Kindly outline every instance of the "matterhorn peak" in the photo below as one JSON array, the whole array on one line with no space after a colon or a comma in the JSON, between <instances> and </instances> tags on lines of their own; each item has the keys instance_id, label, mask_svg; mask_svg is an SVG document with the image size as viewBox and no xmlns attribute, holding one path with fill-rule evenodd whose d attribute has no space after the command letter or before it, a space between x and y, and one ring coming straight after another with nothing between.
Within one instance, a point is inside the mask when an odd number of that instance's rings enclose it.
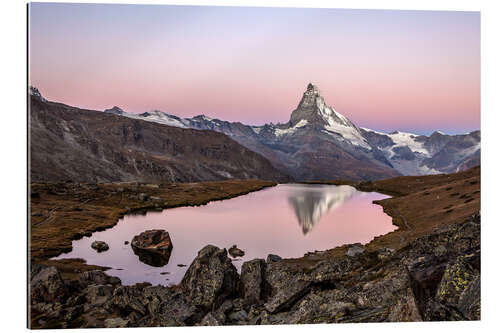
<instances>
[{"instance_id":1,"label":"matterhorn peak","mask_svg":"<svg viewBox=\"0 0 500 333\"><path fill-rule=\"evenodd\" d=\"M315 85L311 83L309 83L307 87L306 92L310 92L314 95L321 96L321 93L318 87Z\"/></svg>"},{"instance_id":2,"label":"matterhorn peak","mask_svg":"<svg viewBox=\"0 0 500 333\"><path fill-rule=\"evenodd\" d=\"M319 89L316 85L309 83L296 110L292 112L290 120L291 125L293 126L302 120L306 120L310 123L324 125L329 123L332 117L339 118L338 115L331 107L327 106L323 98ZM341 122L345 119L335 119ZM348 123L343 125L349 125Z\"/></svg>"},{"instance_id":3,"label":"matterhorn peak","mask_svg":"<svg viewBox=\"0 0 500 333\"><path fill-rule=\"evenodd\" d=\"M358 128L346 117L335 111L335 109L327 105L317 86L311 83L309 83L297 108L292 113L287 127L294 129L299 127L309 129L313 128L342 141L347 141L354 145L362 147L366 149L371 149L366 140L362 135Z\"/></svg>"}]
</instances>

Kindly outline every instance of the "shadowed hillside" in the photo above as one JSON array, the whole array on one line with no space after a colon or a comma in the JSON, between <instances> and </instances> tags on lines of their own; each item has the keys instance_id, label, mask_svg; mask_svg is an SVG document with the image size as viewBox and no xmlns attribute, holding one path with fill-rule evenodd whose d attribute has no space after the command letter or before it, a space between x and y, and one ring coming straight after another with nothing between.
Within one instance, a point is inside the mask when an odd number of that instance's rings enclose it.
<instances>
[{"instance_id":1,"label":"shadowed hillside","mask_svg":"<svg viewBox=\"0 0 500 333\"><path fill-rule=\"evenodd\" d=\"M31 181L60 181L95 182L133 181L156 182L185 182L236 179L261 179L285 182L291 179L274 168L264 157L242 146L225 135L217 132L178 128L119 116L113 114L81 109L57 103L49 102L40 97L32 95L30 99L30 127Z\"/></svg>"}]
</instances>

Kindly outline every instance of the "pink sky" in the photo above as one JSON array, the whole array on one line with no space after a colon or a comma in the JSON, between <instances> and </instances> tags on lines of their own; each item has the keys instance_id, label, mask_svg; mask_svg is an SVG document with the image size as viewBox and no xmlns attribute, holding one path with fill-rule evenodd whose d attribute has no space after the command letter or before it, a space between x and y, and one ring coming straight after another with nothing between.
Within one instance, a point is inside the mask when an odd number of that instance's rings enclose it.
<instances>
[{"instance_id":1,"label":"pink sky","mask_svg":"<svg viewBox=\"0 0 500 333\"><path fill-rule=\"evenodd\" d=\"M183 117L205 114L212 117L251 124L288 121L291 112L297 105L308 83L312 82L320 88L327 103L351 119L359 126L382 130L409 130L421 133L443 130L450 133L465 132L480 128L480 15L476 12L450 12L213 7L70 4L32 4L30 11L30 83L38 87L46 98L81 107L100 110L118 105L128 112L139 113L156 109Z\"/></svg>"}]
</instances>

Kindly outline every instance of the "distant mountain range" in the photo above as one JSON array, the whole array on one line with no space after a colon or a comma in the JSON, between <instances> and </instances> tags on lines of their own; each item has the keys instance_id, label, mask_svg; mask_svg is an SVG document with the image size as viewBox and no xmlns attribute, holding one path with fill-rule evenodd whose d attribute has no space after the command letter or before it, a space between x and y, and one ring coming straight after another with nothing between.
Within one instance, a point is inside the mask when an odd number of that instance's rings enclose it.
<instances>
[{"instance_id":1,"label":"distant mountain range","mask_svg":"<svg viewBox=\"0 0 500 333\"><path fill-rule=\"evenodd\" d=\"M91 110L87 110L45 100L36 88L30 88L30 173L31 181L120 182L125 181L154 182L193 182L232 179L260 179L287 182L292 179L271 165L269 161L260 155L244 147L224 134L213 131L204 131L174 127Z\"/></svg>"},{"instance_id":2,"label":"distant mountain range","mask_svg":"<svg viewBox=\"0 0 500 333\"><path fill-rule=\"evenodd\" d=\"M352 121L326 104L318 88L309 83L298 106L291 114L290 120L285 124L268 124L261 126L253 126L211 118L201 115L191 118L182 118L157 110L140 114L127 113L117 106L103 111L124 117L158 123L170 126L214 131L224 133L242 145L264 156L280 171L293 177L297 180L317 180L332 179L365 180L385 178L401 175L414 175L448 173L464 170L480 163L480 130L461 135L448 135L437 131L429 136L401 132L383 133L356 126Z\"/></svg>"}]
</instances>

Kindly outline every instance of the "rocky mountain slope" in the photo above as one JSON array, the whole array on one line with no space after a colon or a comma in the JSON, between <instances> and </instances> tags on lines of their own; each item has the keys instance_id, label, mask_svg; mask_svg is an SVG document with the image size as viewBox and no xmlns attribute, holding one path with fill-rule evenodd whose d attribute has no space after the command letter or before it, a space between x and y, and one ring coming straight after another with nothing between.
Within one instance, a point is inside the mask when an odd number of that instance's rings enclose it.
<instances>
[{"instance_id":1,"label":"rocky mountain slope","mask_svg":"<svg viewBox=\"0 0 500 333\"><path fill-rule=\"evenodd\" d=\"M31 181L56 181L99 182L133 181L154 182L189 182L230 179L262 179L286 182L291 178L273 167L270 162L260 155L242 146L222 133L178 128L102 112L81 109L45 100L36 89L32 89L30 100L30 159Z\"/></svg>"},{"instance_id":2,"label":"rocky mountain slope","mask_svg":"<svg viewBox=\"0 0 500 333\"><path fill-rule=\"evenodd\" d=\"M438 132L430 136L417 135L409 133L395 132L388 134L358 127L346 117L327 105L319 90L316 86L309 83L298 106L292 113L289 121L284 124L268 124L261 126L252 126L210 118L202 115L191 118L182 118L156 110L139 114L128 113L116 106L104 111L128 117L184 128L209 129L226 134L244 146L265 156L278 169L293 176L298 180L340 179L361 180L386 178L401 175L415 175L456 172L480 164L480 132L476 131L465 135L448 135Z\"/></svg>"},{"instance_id":3,"label":"rocky mountain slope","mask_svg":"<svg viewBox=\"0 0 500 333\"><path fill-rule=\"evenodd\" d=\"M382 153L376 148L371 147L358 128L348 119L334 110L326 104L317 87L309 84L296 110L293 111L289 122L285 124L268 124L261 126L252 126L213 119L202 115L191 118L181 118L158 111L148 112L136 115L127 113L117 107L104 111L132 118L137 118L178 127L201 129L208 129L224 133L246 147L261 154L271 161L275 167L299 180L307 180L339 178L353 180L386 178L401 174L393 169Z\"/></svg>"}]
</instances>

